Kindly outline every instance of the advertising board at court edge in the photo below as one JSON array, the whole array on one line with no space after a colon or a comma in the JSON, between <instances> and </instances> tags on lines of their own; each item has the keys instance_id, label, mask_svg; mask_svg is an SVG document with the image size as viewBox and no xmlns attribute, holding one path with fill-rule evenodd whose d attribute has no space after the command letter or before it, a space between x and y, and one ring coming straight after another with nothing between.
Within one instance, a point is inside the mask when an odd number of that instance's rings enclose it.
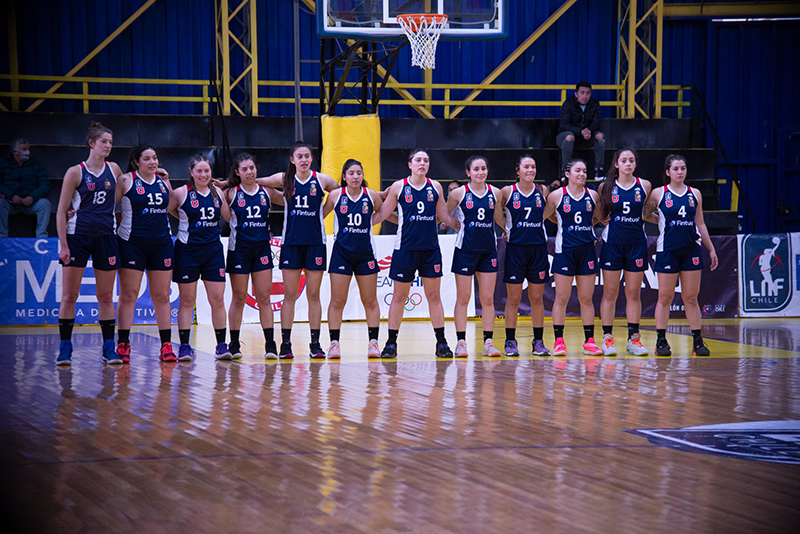
<instances>
[{"instance_id":1,"label":"advertising board at court edge","mask_svg":"<svg viewBox=\"0 0 800 534\"><path fill-rule=\"evenodd\" d=\"M800 234L755 234L739 236L739 297L742 316L800 316L800 283L797 279L800 274Z\"/></svg>"}]
</instances>

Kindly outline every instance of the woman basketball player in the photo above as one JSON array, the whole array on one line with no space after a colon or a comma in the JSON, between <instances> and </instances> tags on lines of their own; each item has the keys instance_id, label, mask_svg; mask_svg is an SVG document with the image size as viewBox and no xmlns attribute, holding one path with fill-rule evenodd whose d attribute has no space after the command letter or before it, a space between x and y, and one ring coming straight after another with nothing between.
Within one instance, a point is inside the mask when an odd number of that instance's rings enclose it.
<instances>
[{"instance_id":1,"label":"woman basketball player","mask_svg":"<svg viewBox=\"0 0 800 534\"><path fill-rule=\"evenodd\" d=\"M74 322L76 302L80 294L81 280L88 261L91 256L95 272L99 319L103 339L102 362L117 364L123 362L114 349L114 335L115 313L113 302L113 290L119 254L115 228L114 210L116 199L117 179L122 173L118 165L106 160L112 148L113 138L111 130L97 122L92 122L87 134L86 143L90 150L89 157L83 162L68 169L63 180L56 218L56 223L60 246L59 257L63 267L62 290L59 314L60 350L56 361L57 365L70 365L73 349L71 338ZM67 214L70 209L75 212L68 221Z\"/></svg>"},{"instance_id":2,"label":"woman basketball player","mask_svg":"<svg viewBox=\"0 0 800 534\"><path fill-rule=\"evenodd\" d=\"M212 323L216 337L215 357L219 359L231 358L225 341L226 323L224 298L225 280L225 267L219 222L221 216L230 219L228 203L221 200L221 192L211 183L212 177L210 162L205 155L199 153L190 160L188 184L174 189L167 211L179 220L177 239L175 243L175 262L172 280L178 284L180 292L180 304L178 312L178 325L180 340L178 356L179 361L191 361L195 354L189 342L190 332L196 299L197 282L202 275L212 315Z\"/></svg>"},{"instance_id":3,"label":"woman basketball player","mask_svg":"<svg viewBox=\"0 0 800 534\"><path fill-rule=\"evenodd\" d=\"M309 322L311 333L310 358L326 358L319 342L321 317L320 288L327 261L326 239L322 209L325 191L332 192L340 187L329 175L310 170L313 159L310 144L296 141L291 150L288 170L257 180L260 185L267 187L282 187L286 206L284 214L284 222L280 260L285 292L281 315L282 340L280 351L280 358L293 358L291 332L294 319L295 303L299 292L301 273L305 270Z\"/></svg>"},{"instance_id":4,"label":"woman basketball player","mask_svg":"<svg viewBox=\"0 0 800 534\"><path fill-rule=\"evenodd\" d=\"M116 194L121 198L122 220L117 231L121 265L119 270L120 292L117 310L119 329L117 353L124 363L130 363L130 331L143 273L147 271L150 295L154 308L161 343L160 360L166 362L178 361L171 344L171 310L169 297L172 274L174 249L167 212L171 191L169 181L159 176L158 157L154 148L147 144L140 144L132 149L127 172L121 177L122 183Z\"/></svg>"},{"instance_id":5,"label":"woman basketball player","mask_svg":"<svg viewBox=\"0 0 800 534\"><path fill-rule=\"evenodd\" d=\"M456 218L461 224L457 236L451 271L455 274L457 294L454 312L454 320L457 333L457 344L455 350L455 357L468 357L466 338L467 310L472 291L473 275L477 278L479 286L479 296L482 308L483 344L482 355L494 357L501 356L501 352L493 344L493 334L495 314L494 293L498 268L497 261L496 235L494 230L495 218L499 219L501 211L498 200L500 190L486 183L488 168L486 159L481 156L472 156L465 162L465 170L470 182L451 191L447 204L448 213L455 210Z\"/></svg>"},{"instance_id":6,"label":"woman basketball player","mask_svg":"<svg viewBox=\"0 0 800 534\"><path fill-rule=\"evenodd\" d=\"M617 354L613 332L613 324L622 270L625 278L626 312L628 324L628 338L625 349L628 354L639 356L647 355L648 351L641 343L639 331L641 312L641 285L647 265L647 245L642 214L644 203L651 190L651 182L633 176L636 166L636 153L631 149L622 148L615 153L612 167L599 189L600 198L599 219L608 222L601 236L603 242L600 258L603 281L603 294L600 310L603 338L602 350L605 356L612 356Z\"/></svg>"},{"instance_id":7,"label":"woman basketball player","mask_svg":"<svg viewBox=\"0 0 800 534\"><path fill-rule=\"evenodd\" d=\"M703 218L701 193L684 184L687 172L686 162L683 156L672 154L665 159L664 186L652 190L644 210L645 218L657 215L659 230L655 268L658 277L659 293L655 313L657 335L656 356L671 356L671 348L666 338L666 328L677 281L680 277L684 307L693 337L693 356L709 356L710 352L701 337L701 314L697 298L699 291L703 266L700 241L709 249L712 271L718 267L718 259Z\"/></svg>"},{"instance_id":8,"label":"woman basketball player","mask_svg":"<svg viewBox=\"0 0 800 534\"><path fill-rule=\"evenodd\" d=\"M366 315L368 330L368 358L380 357L378 342L380 311L376 293L378 268L372 230L372 215L382 204L379 193L367 188L361 163L354 159L348 159L342 168L341 188L329 193L323 208L323 217L334 211L334 242L329 269L331 289L331 297L328 312L328 324L331 342L328 352L328 358L340 358L341 352L339 341L343 310L347 300L351 276L355 276Z\"/></svg>"},{"instance_id":9,"label":"woman basketball player","mask_svg":"<svg viewBox=\"0 0 800 534\"><path fill-rule=\"evenodd\" d=\"M597 259L595 249L595 235L593 229L593 222L597 215L596 206L598 202L598 193L586 188L586 166L584 161L572 159L566 162L564 175L569 185L554 191L548 196L544 216L556 222L558 226L552 270L555 278L555 298L552 311L555 340L553 355L566 356L566 347L563 335L567 304L571 294L573 279L577 280L577 292L584 331L585 342L582 349L584 354L593 355L603 355L602 351L594 342L594 323L595 313L592 299L597 271Z\"/></svg>"},{"instance_id":10,"label":"woman basketball player","mask_svg":"<svg viewBox=\"0 0 800 534\"><path fill-rule=\"evenodd\" d=\"M257 170L254 157L247 153L241 153L235 157L224 192L224 202L230 206L231 217L230 221L231 233L229 239L229 248L226 267L231 280L232 298L229 310L231 341L228 352L218 355L218 359L241 358L239 335L243 310L247 297L248 281L252 279L255 297L259 307L259 316L265 339L265 357L277 357L277 352L274 337L274 313L271 305L272 273L273 265L270 240L269 213L272 203L284 204L280 194L270 187L263 187L256 183Z\"/></svg>"},{"instance_id":11,"label":"woman basketball player","mask_svg":"<svg viewBox=\"0 0 800 534\"><path fill-rule=\"evenodd\" d=\"M549 280L549 263L547 249L547 238L543 222L543 216L549 191L547 187L534 184L536 173L536 162L530 155L523 155L518 158L515 169L518 176L518 182L501 190L498 201L504 210L505 216L504 221L497 221L505 226L506 250L504 264L504 279L507 289L507 298L504 315L506 333L505 352L506 356L520 356L515 336L519 306L521 300L523 283L527 280L533 330L532 350L534 355L546 356L551 354L543 342L544 320L543 294L545 285Z\"/></svg>"},{"instance_id":12,"label":"woman basketball player","mask_svg":"<svg viewBox=\"0 0 800 534\"><path fill-rule=\"evenodd\" d=\"M397 336L411 285L418 272L422 281L436 338L435 356L451 358L453 354L446 341L444 331L444 314L440 293L442 270L442 260L437 231L437 218L457 229L460 224L450 214L444 201L440 183L427 177L430 161L426 151L419 149L411 150L408 160L410 175L393 183L387 191L385 202L373 218L373 224L378 224L387 218L397 206L399 222L389 276L394 282L392 301L389 310L389 337L381 353L381 358L395 358L397 354Z\"/></svg>"}]
</instances>

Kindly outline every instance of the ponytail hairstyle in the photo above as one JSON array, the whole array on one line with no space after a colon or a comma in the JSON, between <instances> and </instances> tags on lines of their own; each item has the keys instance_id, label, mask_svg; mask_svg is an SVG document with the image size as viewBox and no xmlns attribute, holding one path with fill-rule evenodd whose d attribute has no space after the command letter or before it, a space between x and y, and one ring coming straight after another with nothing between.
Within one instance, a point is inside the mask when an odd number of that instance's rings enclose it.
<instances>
[{"instance_id":1,"label":"ponytail hairstyle","mask_svg":"<svg viewBox=\"0 0 800 534\"><path fill-rule=\"evenodd\" d=\"M574 165L578 163L582 163L586 165L585 161L581 159L571 159L565 162L563 166L562 177L568 180L567 174L569 173Z\"/></svg>"},{"instance_id":2,"label":"ponytail hairstyle","mask_svg":"<svg viewBox=\"0 0 800 534\"><path fill-rule=\"evenodd\" d=\"M108 128L104 126L99 122L93 121L90 126L87 133L86 142L87 147L91 148L90 141L95 141L100 138L102 134L107 133L113 136L113 132Z\"/></svg>"},{"instance_id":3,"label":"ponytail hairstyle","mask_svg":"<svg viewBox=\"0 0 800 534\"><path fill-rule=\"evenodd\" d=\"M210 168L210 160L203 154L198 152L198 153L194 155L190 161L190 171L194 169L196 165L202 162L208 163ZM219 201L219 197L217 193L216 188L212 182L210 182L209 187L212 196L215 200ZM188 180L188 185L192 188L196 188L194 178L190 172Z\"/></svg>"},{"instance_id":4,"label":"ponytail hairstyle","mask_svg":"<svg viewBox=\"0 0 800 534\"><path fill-rule=\"evenodd\" d=\"M488 161L484 156L478 155L472 155L466 160L465 165L465 170L468 171L470 170L473 163L478 160L483 160L485 163L488 171L489 167L488 165Z\"/></svg>"},{"instance_id":5,"label":"ponytail hairstyle","mask_svg":"<svg viewBox=\"0 0 800 534\"><path fill-rule=\"evenodd\" d=\"M151 149L155 152L157 157L157 151L154 146L146 143L141 143L143 144L136 145L132 150L130 154L129 160L126 172L130 173L136 171L138 172L138 162L142 155L145 150Z\"/></svg>"},{"instance_id":6,"label":"ponytail hairstyle","mask_svg":"<svg viewBox=\"0 0 800 534\"><path fill-rule=\"evenodd\" d=\"M357 160L351 158L346 161L343 166L341 175L340 186L345 187L347 184L345 178L346 173L351 167L356 166L361 167L363 173L363 166L361 162ZM367 187L367 183L362 173L362 181L360 187Z\"/></svg>"},{"instance_id":7,"label":"ponytail hairstyle","mask_svg":"<svg viewBox=\"0 0 800 534\"><path fill-rule=\"evenodd\" d=\"M617 150L614 155L612 161L613 163L602 183L603 187L600 193L600 206L603 213L607 215L611 212L612 206L612 195L613 187L618 176L619 172L617 165L620 158L623 152L631 152L633 155L635 160L638 161L638 154L633 148L623 148Z\"/></svg>"},{"instance_id":8,"label":"ponytail hairstyle","mask_svg":"<svg viewBox=\"0 0 800 534\"><path fill-rule=\"evenodd\" d=\"M252 160L255 165L256 161L255 157L247 152L243 152L234 157L226 185L224 190L235 188L241 184L241 178L238 172L239 167L241 163L248 160Z\"/></svg>"},{"instance_id":9,"label":"ponytail hairstyle","mask_svg":"<svg viewBox=\"0 0 800 534\"><path fill-rule=\"evenodd\" d=\"M288 167L283 177L283 195L287 206L291 206L291 199L294 188L294 180L297 170L295 165L291 160L294 156L295 152L300 148L308 148L311 153L312 151L312 160L313 158L313 154L311 145L303 141L296 141L291 148L290 153L290 158Z\"/></svg>"},{"instance_id":10,"label":"ponytail hairstyle","mask_svg":"<svg viewBox=\"0 0 800 534\"><path fill-rule=\"evenodd\" d=\"M665 161L663 181L663 185L668 185L670 182L670 178L667 173L669 170L673 162L678 161L682 161L686 163L684 156L677 154L671 154L666 157Z\"/></svg>"}]
</instances>

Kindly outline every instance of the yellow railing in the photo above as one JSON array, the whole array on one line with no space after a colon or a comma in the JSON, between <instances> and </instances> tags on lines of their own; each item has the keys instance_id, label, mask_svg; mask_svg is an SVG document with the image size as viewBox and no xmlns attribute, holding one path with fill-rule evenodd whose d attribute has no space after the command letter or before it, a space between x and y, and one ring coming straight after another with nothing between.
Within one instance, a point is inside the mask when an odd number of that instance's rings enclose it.
<instances>
[{"instance_id":1,"label":"yellow railing","mask_svg":"<svg viewBox=\"0 0 800 534\"><path fill-rule=\"evenodd\" d=\"M183 103L203 103L203 115L209 115L209 104L212 100L209 95L210 82L205 80L155 79L133 78L116 78L67 76L44 76L24 75L14 76L6 74L0 74L0 80L25 81L43 81L69 84L73 83L80 84L81 92L62 92L66 89L62 87L61 92L55 93L31 92L0 92L0 97L20 98L70 100L81 100L83 104L83 113L89 113L89 101L96 101L170 102ZM141 86L145 85L186 86L201 88L201 96L183 96L140 95L130 94L126 95L90 93L90 84L101 84L134 85Z\"/></svg>"},{"instance_id":2,"label":"yellow railing","mask_svg":"<svg viewBox=\"0 0 800 534\"><path fill-rule=\"evenodd\" d=\"M202 103L203 115L208 115L212 99L209 95L210 81L203 80L118 78L12 75L0 74L0 80L27 81L41 81L79 84L80 91L54 93L15 91L0 92L0 98L16 98L78 100L83 101L83 113L89 113L89 103L93 101L124 101ZM443 107L443 118L450 118L451 108L460 106L509 107L557 107L572 94L575 86L558 84L551 85L539 84L436 84L391 82L386 84L386 90L428 90L441 92L441 98L421 99L385 98L380 101L380 105L418 105ZM201 96L180 96L102 94L92 90L91 84L190 86L200 88ZM554 98L549 100L465 100L452 94L466 94L474 90L552 91ZM689 90L687 86L673 85L663 85L663 92L676 91L675 101L667 101L662 97L662 106L677 107L677 118L683 118L683 108L691 105L691 100L684 99L684 91ZM616 100L601 100L599 105L625 111L625 85L597 85L593 87L597 91L614 91ZM288 104L294 102L294 97L264 97L258 96L257 104ZM284 88L295 86L293 81L270 81L258 81L259 88ZM302 81L301 88L319 88L319 81ZM300 98L303 104L319 104L318 96ZM340 100L341 104L359 105L360 101L354 98ZM347 82L346 87L359 90L361 86L358 82ZM9 110L0 104L0 109Z\"/></svg>"}]
</instances>

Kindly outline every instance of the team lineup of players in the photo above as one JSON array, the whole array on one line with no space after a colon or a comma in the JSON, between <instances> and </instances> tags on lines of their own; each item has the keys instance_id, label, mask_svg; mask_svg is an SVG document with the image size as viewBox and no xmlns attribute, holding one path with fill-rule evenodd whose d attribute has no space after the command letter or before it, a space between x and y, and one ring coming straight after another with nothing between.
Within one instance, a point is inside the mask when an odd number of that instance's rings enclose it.
<instances>
[{"instance_id":1,"label":"team lineup of players","mask_svg":"<svg viewBox=\"0 0 800 534\"><path fill-rule=\"evenodd\" d=\"M483 314L483 356L520 356L515 334L523 283L527 281L533 328L532 354L562 356L568 354L563 334L567 304L575 281L584 333L583 354L612 356L618 354L612 328L621 278L625 279L628 355L648 355L639 335L641 284L648 264L644 220L659 224L655 268L660 288L655 312L657 356L672 355L665 333L676 285L679 279L687 318L693 333L693 355L710 355L701 335L701 315L697 299L703 266L701 243L709 249L711 271L717 267L717 257L703 219L701 194L685 184L687 171L685 158L671 154L664 163L663 187L635 177L636 152L622 148L614 154L612 169L596 191L586 188L586 165L581 159L564 162L564 186L552 191L536 182L536 162L530 155L519 156L516 165L517 183L499 189L487 183L489 168L486 158L472 155L464 166L469 182L453 191L445 203L441 184L427 177L430 161L425 150L413 150L408 157L409 175L380 193L367 188L362 165L352 158L344 164L340 181L312 170L312 147L299 141L291 148L288 170L259 178L254 157L244 152L236 157L226 182L214 182L208 158L199 153L190 162L188 183L173 190L153 146L145 144L134 147L125 174L116 163L106 161L114 142L111 129L93 122L87 135L88 159L66 171L56 216L63 276L59 321L61 344L56 364L71 364L74 317L83 272L91 257L95 271L104 363L131 363L130 329L143 274L147 275L161 341L160 360L168 362L194 360L190 337L198 280L202 278L211 307L217 359L241 359L240 327L251 281L265 338L265 356L291 360L294 354L290 336L303 273L311 335L310 358L327 358L320 343L322 273L327 269L330 275L329 336L328 359L341 357L340 328L351 277L355 276L368 324L368 358L396 358L398 349L397 337L412 282L421 277L436 338L436 357L467 357L466 322L474 275L477 279ZM389 218L399 223L389 276L393 281L393 295L388 314L388 338L382 350L378 346L380 312L376 292L378 270L372 227ZM445 339L440 283L444 270L437 232L438 220L458 230L452 266L457 292L454 314L457 342L454 353ZM284 287L280 348L276 345L270 299L273 266L269 214L272 204L285 205L280 260ZM506 339L503 352L493 344L494 292L498 268L495 222L501 226L507 243L503 276L508 296L504 311ZM553 274L556 295L552 309L554 340L552 353L545 345L543 291ZM172 280L180 287L178 326L180 344L177 356L172 348L169 291ZM604 335L599 347L595 341L593 293L599 269L604 279L600 315ZM544 220L558 224L553 263L549 265ZM334 245L328 266L324 217L334 212ZM220 217L230 222L227 260L221 247ZM596 256L594 226L603 224L601 256ZM232 299L226 315L224 300L226 274L231 283ZM116 315L111 294L118 273L120 291ZM168 215L179 219L177 239L172 241ZM121 220L116 225L115 206L121 205ZM115 317L119 338L114 341Z\"/></svg>"}]
</instances>

